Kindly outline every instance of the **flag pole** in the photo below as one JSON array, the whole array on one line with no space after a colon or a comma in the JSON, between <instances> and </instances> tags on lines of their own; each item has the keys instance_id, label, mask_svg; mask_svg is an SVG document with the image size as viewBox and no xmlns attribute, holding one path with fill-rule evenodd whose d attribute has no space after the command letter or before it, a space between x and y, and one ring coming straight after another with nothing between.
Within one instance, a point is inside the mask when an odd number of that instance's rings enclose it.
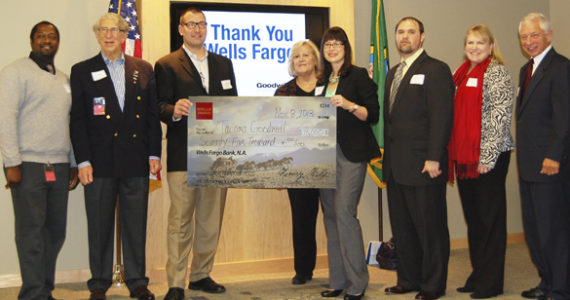
<instances>
[{"instance_id":1,"label":"flag pole","mask_svg":"<svg viewBox=\"0 0 570 300\"><path fill-rule=\"evenodd\" d=\"M113 286L118 287L122 287L124 284L124 267L122 264L121 229L120 223L119 206L119 197L117 196L115 209L116 221L116 233L115 231L116 239L116 244L115 242L116 250L116 263L114 267L114 271L112 279Z\"/></svg>"},{"instance_id":2,"label":"flag pole","mask_svg":"<svg viewBox=\"0 0 570 300\"><path fill-rule=\"evenodd\" d=\"M369 174L378 187L377 194L379 239L383 241L383 225L382 188L386 187L386 183L383 182L384 136L384 124L383 115L385 80L388 69L388 57L385 18L382 0L371 0L371 19L370 58L369 73L370 77L377 85L377 94L380 110L380 115L378 123L371 126L374 135L380 149L381 157L373 158L369 163L367 169Z\"/></svg>"},{"instance_id":3,"label":"flag pole","mask_svg":"<svg viewBox=\"0 0 570 300\"><path fill-rule=\"evenodd\" d=\"M384 240L383 235L383 210L382 201L383 197L382 194L382 190L381 188L377 188L377 193L378 213L378 219L379 237L379 241L383 241Z\"/></svg>"},{"instance_id":4,"label":"flag pole","mask_svg":"<svg viewBox=\"0 0 570 300\"><path fill-rule=\"evenodd\" d=\"M116 263L114 267L114 271L112 279L113 285L116 287L122 287L124 284L124 267L122 264L122 248L120 219L119 210L119 197L117 196L115 209L116 223L115 221L116 227L116 233L115 231L116 239L116 244L115 242L116 250ZM121 9L122 0L118 0L117 14L120 15Z\"/></svg>"}]
</instances>

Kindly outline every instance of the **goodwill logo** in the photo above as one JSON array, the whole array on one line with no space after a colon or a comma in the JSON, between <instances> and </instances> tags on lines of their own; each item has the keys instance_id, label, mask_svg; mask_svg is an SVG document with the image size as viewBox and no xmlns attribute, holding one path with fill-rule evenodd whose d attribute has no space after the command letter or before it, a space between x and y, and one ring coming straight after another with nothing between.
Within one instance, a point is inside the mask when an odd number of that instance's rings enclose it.
<instances>
[{"instance_id":1,"label":"goodwill logo","mask_svg":"<svg viewBox=\"0 0 570 300\"><path fill-rule=\"evenodd\" d=\"M274 94L276 88L291 79L288 73L288 60L292 46L296 42L305 39L305 15L298 13L273 13L205 11L206 19L208 23L208 31L205 46L207 50L224 56L232 60L237 83L237 89L240 96L269 96Z\"/></svg>"}]
</instances>

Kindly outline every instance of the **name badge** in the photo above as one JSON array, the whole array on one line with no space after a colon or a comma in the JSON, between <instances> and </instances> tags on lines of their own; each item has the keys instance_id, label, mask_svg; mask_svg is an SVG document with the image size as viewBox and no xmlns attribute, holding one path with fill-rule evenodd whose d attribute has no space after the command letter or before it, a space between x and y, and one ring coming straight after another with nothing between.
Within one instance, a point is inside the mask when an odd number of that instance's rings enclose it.
<instances>
[{"instance_id":1,"label":"name badge","mask_svg":"<svg viewBox=\"0 0 570 300\"><path fill-rule=\"evenodd\" d=\"M91 73L93 81L98 81L102 79L107 77L106 72L104 70L100 70Z\"/></svg>"},{"instance_id":2,"label":"name badge","mask_svg":"<svg viewBox=\"0 0 570 300\"><path fill-rule=\"evenodd\" d=\"M323 93L324 87L325 86L318 86L315 88L315 92L314 94L315 96L319 96Z\"/></svg>"},{"instance_id":3,"label":"name badge","mask_svg":"<svg viewBox=\"0 0 570 300\"><path fill-rule=\"evenodd\" d=\"M223 90L227 90L232 89L232 85L230 80L228 79L224 80L222 80L221 83Z\"/></svg>"},{"instance_id":4,"label":"name badge","mask_svg":"<svg viewBox=\"0 0 570 300\"><path fill-rule=\"evenodd\" d=\"M476 78L468 78L468 80L466 84L466 87L477 87L478 83L478 79Z\"/></svg>"},{"instance_id":5,"label":"name badge","mask_svg":"<svg viewBox=\"0 0 570 300\"><path fill-rule=\"evenodd\" d=\"M105 98L103 97L94 97L93 100L93 115L97 116L98 115L105 115Z\"/></svg>"},{"instance_id":6,"label":"name badge","mask_svg":"<svg viewBox=\"0 0 570 300\"><path fill-rule=\"evenodd\" d=\"M425 78L425 74L414 74L411 79L410 82L410 84L419 85L423 85L424 83Z\"/></svg>"},{"instance_id":7,"label":"name badge","mask_svg":"<svg viewBox=\"0 0 570 300\"><path fill-rule=\"evenodd\" d=\"M56 181L56 177L54 167L49 163L48 163L44 165L44 170L45 178L46 182L54 182Z\"/></svg>"}]
</instances>

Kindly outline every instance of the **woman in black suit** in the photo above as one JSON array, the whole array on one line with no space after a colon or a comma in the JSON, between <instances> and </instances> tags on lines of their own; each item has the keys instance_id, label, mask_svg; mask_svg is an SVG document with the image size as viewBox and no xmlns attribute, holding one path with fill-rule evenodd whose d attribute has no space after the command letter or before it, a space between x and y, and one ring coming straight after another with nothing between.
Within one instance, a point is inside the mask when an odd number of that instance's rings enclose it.
<instances>
[{"instance_id":1,"label":"woman in black suit","mask_svg":"<svg viewBox=\"0 0 570 300\"><path fill-rule=\"evenodd\" d=\"M370 159L380 156L379 148L370 126L378 122L379 116L379 107L376 84L369 78L366 70L353 65L351 47L345 32L341 27L332 27L325 32L321 42L321 54L324 66L324 76L329 79L325 89L325 96L330 97L331 104L337 108L337 134L336 189L321 190L321 201L323 207L328 251L330 289L320 293L324 297L336 297L345 291L344 299L361 299L367 286L369 279L365 257L361 226L357 217L357 209L364 183L367 163Z\"/></svg>"},{"instance_id":2,"label":"woman in black suit","mask_svg":"<svg viewBox=\"0 0 570 300\"><path fill-rule=\"evenodd\" d=\"M293 230L294 266L296 273L291 282L296 285L303 284L312 279L314 267L315 269L317 248L316 241L316 223L319 205L319 190L315 188L296 188L287 190L289 197L291 206ZM319 54L319 50L315 44L309 40L303 40L295 44L292 48L289 60L289 74L295 78L293 79L276 90L275 96L315 96L317 84L322 87L322 73L323 69Z\"/></svg>"}]
</instances>

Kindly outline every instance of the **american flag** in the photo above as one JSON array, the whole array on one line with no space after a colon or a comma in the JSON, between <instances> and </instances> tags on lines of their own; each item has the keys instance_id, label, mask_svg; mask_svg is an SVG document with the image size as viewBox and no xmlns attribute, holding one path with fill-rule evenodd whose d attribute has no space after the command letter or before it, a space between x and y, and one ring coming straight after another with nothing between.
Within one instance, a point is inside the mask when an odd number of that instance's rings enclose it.
<instances>
[{"instance_id":1,"label":"american flag","mask_svg":"<svg viewBox=\"0 0 570 300\"><path fill-rule=\"evenodd\" d=\"M125 42L122 47L125 54L140 58L142 58L142 49L141 38L138 24L138 20L135 2L134 0L111 0L109 6L108 12L115 13L119 14L129 24L130 30L127 38Z\"/></svg>"}]
</instances>

